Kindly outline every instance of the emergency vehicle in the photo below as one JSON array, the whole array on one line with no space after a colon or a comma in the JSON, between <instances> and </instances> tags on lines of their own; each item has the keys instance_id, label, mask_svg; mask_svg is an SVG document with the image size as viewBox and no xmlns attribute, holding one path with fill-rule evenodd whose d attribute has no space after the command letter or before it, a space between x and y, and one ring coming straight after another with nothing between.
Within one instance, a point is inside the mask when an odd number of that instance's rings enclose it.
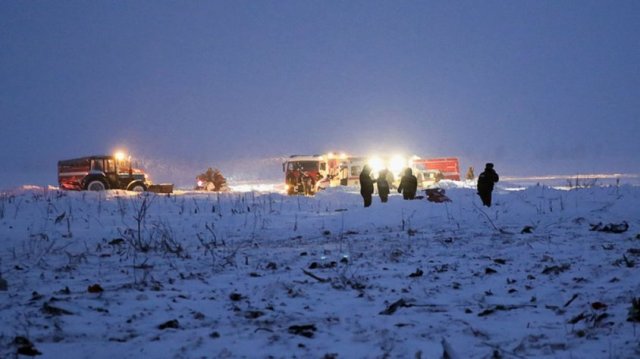
<instances>
[{"instance_id":1,"label":"emergency vehicle","mask_svg":"<svg viewBox=\"0 0 640 359\"><path fill-rule=\"evenodd\" d=\"M418 179L419 186L427 187L444 179L455 181L459 181L460 177L459 162L458 158L453 157L443 158L432 158L424 159L415 157L410 161L410 165Z\"/></svg>"}]
</instances>

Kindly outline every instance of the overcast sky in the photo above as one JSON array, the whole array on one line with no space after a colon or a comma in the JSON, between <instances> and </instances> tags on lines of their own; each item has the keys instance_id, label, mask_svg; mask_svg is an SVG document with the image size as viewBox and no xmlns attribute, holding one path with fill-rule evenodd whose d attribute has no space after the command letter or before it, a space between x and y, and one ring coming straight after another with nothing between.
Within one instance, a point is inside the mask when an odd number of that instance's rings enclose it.
<instances>
[{"instance_id":1,"label":"overcast sky","mask_svg":"<svg viewBox=\"0 0 640 359\"><path fill-rule=\"evenodd\" d=\"M308 154L342 150L357 154L403 153L424 156L459 156L463 166L482 167L485 161L493 161L499 173L509 175L602 172L640 173L640 1L193 1L6 1L0 3L0 187L29 183L56 183L56 160L106 153L123 146L135 156L168 166L221 167L233 173L233 162L247 163L292 154Z\"/></svg>"}]
</instances>

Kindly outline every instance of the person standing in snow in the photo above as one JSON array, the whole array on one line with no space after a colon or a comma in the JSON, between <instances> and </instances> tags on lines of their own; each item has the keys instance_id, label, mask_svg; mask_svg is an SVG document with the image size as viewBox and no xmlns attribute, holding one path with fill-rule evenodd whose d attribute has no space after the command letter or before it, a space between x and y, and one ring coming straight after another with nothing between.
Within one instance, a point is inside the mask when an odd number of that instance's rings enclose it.
<instances>
[{"instance_id":1,"label":"person standing in snow","mask_svg":"<svg viewBox=\"0 0 640 359\"><path fill-rule=\"evenodd\" d=\"M388 175L388 169L384 169L379 172L378 179L376 180L378 189L378 193L381 201L382 203L386 203L388 200L388 196L390 192L390 189L388 179L387 181Z\"/></svg>"},{"instance_id":2,"label":"person standing in snow","mask_svg":"<svg viewBox=\"0 0 640 359\"><path fill-rule=\"evenodd\" d=\"M372 195L374 190L373 183L374 182L371 176L371 170L368 165L364 165L359 177L359 180L361 188L360 192L363 198L364 202L364 207L369 207L372 202Z\"/></svg>"},{"instance_id":3,"label":"person standing in snow","mask_svg":"<svg viewBox=\"0 0 640 359\"><path fill-rule=\"evenodd\" d=\"M413 200L415 197L417 189L417 178L412 173L411 168L407 168L404 174L401 179L400 184L398 187L398 193L402 193L405 200Z\"/></svg>"},{"instance_id":4,"label":"person standing in snow","mask_svg":"<svg viewBox=\"0 0 640 359\"><path fill-rule=\"evenodd\" d=\"M493 163L487 163L483 172L478 176L477 189L477 193L480 197L484 206L491 207L492 196L492 192L495 184L499 181L499 177L493 167L494 167Z\"/></svg>"}]
</instances>

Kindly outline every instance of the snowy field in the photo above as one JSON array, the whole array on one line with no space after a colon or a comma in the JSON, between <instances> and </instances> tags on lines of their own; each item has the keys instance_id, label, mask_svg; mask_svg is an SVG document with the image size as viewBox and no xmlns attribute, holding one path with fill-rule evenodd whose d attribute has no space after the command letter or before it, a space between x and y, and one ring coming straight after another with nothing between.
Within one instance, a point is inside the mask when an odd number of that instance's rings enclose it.
<instances>
[{"instance_id":1,"label":"snowy field","mask_svg":"<svg viewBox=\"0 0 640 359\"><path fill-rule=\"evenodd\" d=\"M634 298L640 298L640 187L625 185L559 190L544 186L531 186L517 190L498 187L492 208L482 208L474 190L450 182L445 192L452 202L404 201L396 194L384 205L376 197L372 207L364 208L357 190L332 189L311 197L287 197L276 193L240 192L219 194L190 191L169 196L111 191L103 193L62 192L55 189L26 188L0 193L0 358L39 354L40 358L574 358L640 358L640 304L632 306Z\"/></svg>"}]
</instances>

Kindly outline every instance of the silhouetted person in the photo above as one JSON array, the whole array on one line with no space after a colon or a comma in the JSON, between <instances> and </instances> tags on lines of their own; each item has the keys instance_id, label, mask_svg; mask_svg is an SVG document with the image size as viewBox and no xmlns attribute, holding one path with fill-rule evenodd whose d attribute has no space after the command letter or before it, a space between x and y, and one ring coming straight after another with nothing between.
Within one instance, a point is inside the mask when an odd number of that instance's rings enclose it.
<instances>
[{"instance_id":1,"label":"silhouetted person","mask_svg":"<svg viewBox=\"0 0 640 359\"><path fill-rule=\"evenodd\" d=\"M381 201L382 202L384 203L388 201L388 197L390 192L390 188L388 180L387 181L388 175L388 169L384 169L379 172L378 179L376 180L378 189L378 193Z\"/></svg>"},{"instance_id":2,"label":"silhouetted person","mask_svg":"<svg viewBox=\"0 0 640 359\"><path fill-rule=\"evenodd\" d=\"M499 181L499 177L493 168L495 166L491 163L487 163L484 170L478 177L477 188L477 192L480 197L482 201L484 206L491 207L492 196L492 192L495 184Z\"/></svg>"},{"instance_id":3,"label":"silhouetted person","mask_svg":"<svg viewBox=\"0 0 640 359\"><path fill-rule=\"evenodd\" d=\"M368 165L365 165L360 173L359 180L361 188L360 192L364 200L364 207L369 207L372 202L372 196L374 189L373 184L373 180L370 175L371 170Z\"/></svg>"},{"instance_id":4,"label":"silhouetted person","mask_svg":"<svg viewBox=\"0 0 640 359\"><path fill-rule=\"evenodd\" d=\"M405 200L410 200L414 199L416 194L417 188L417 178L412 173L411 168L407 168L404 174L401 179L400 184L398 187L398 193L402 193Z\"/></svg>"}]
</instances>

